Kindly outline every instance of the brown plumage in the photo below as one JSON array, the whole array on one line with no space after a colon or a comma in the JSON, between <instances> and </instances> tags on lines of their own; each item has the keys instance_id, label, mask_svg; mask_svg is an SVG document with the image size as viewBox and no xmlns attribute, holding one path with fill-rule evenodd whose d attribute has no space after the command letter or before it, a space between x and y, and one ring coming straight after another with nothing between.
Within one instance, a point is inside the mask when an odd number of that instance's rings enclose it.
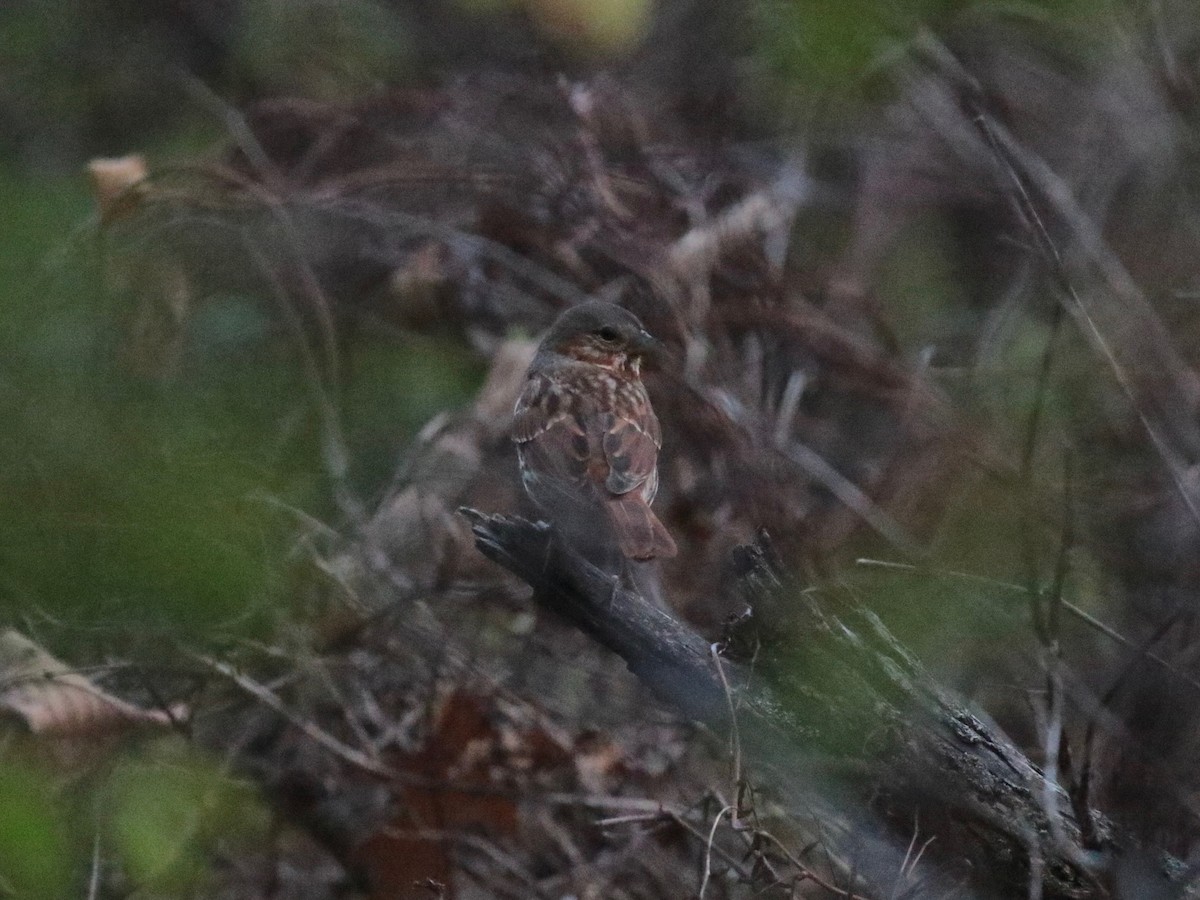
<instances>
[{"instance_id":1,"label":"brown plumage","mask_svg":"<svg viewBox=\"0 0 1200 900\"><path fill-rule=\"evenodd\" d=\"M658 488L657 458L662 434L640 376L641 358L657 344L633 314L614 304L591 301L566 310L548 331L532 363L514 413L513 438L517 445L522 478L526 490L567 541L585 552L614 544L622 556L636 561L676 555L675 542L650 507Z\"/></svg>"}]
</instances>

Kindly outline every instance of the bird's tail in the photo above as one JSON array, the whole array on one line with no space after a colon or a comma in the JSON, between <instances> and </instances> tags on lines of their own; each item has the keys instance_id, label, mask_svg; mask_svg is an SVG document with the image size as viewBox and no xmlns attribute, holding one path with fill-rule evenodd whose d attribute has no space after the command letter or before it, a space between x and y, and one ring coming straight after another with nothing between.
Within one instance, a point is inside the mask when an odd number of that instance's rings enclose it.
<instances>
[{"instance_id":1,"label":"bird's tail","mask_svg":"<svg viewBox=\"0 0 1200 900\"><path fill-rule=\"evenodd\" d=\"M622 554L631 559L640 560L675 556L677 552L676 544L670 534L645 501L637 492L630 492L606 501L605 507Z\"/></svg>"}]
</instances>

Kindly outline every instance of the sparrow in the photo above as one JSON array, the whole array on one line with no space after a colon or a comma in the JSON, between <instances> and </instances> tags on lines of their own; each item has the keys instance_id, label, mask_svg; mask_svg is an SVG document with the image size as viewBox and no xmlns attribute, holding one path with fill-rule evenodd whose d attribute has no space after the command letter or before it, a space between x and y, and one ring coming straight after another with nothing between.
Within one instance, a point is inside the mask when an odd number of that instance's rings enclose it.
<instances>
[{"instance_id":1,"label":"sparrow","mask_svg":"<svg viewBox=\"0 0 1200 900\"><path fill-rule=\"evenodd\" d=\"M609 302L588 301L565 310L546 333L531 363L515 407L512 436L516 445L522 482L531 499L549 518L565 541L595 561L598 555L610 559L614 550L627 560L640 561L677 555L676 543L650 507L658 488L657 456L661 446L661 430L639 372L643 358L660 346L631 312Z\"/></svg>"}]
</instances>

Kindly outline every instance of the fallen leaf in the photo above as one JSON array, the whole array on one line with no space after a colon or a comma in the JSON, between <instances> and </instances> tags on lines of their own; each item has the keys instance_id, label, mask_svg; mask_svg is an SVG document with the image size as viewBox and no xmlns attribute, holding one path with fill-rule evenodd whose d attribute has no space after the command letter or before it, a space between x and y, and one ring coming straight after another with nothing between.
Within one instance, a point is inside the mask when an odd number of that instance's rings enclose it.
<instances>
[{"instance_id":1,"label":"fallen leaf","mask_svg":"<svg viewBox=\"0 0 1200 900\"><path fill-rule=\"evenodd\" d=\"M14 629L5 629L0 634L0 712L18 718L32 734L56 737L80 737L107 733L137 726L168 727L186 713L182 707L171 711L143 709L107 693Z\"/></svg>"},{"instance_id":2,"label":"fallen leaf","mask_svg":"<svg viewBox=\"0 0 1200 900\"><path fill-rule=\"evenodd\" d=\"M101 221L106 224L129 215L133 212L144 197L144 182L148 174L146 159L140 155L133 154L114 158L97 158L88 162L87 169Z\"/></svg>"}]
</instances>

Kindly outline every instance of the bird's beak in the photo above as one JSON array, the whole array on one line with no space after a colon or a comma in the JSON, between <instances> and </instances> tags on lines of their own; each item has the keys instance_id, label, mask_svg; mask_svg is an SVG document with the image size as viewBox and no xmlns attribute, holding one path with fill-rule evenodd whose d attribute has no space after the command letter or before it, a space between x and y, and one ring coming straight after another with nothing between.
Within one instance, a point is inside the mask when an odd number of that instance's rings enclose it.
<instances>
[{"instance_id":1,"label":"bird's beak","mask_svg":"<svg viewBox=\"0 0 1200 900\"><path fill-rule=\"evenodd\" d=\"M639 355L650 357L656 357L660 355L664 348L664 344L645 330L639 331L634 344L634 348Z\"/></svg>"},{"instance_id":2,"label":"bird's beak","mask_svg":"<svg viewBox=\"0 0 1200 900\"><path fill-rule=\"evenodd\" d=\"M649 333L643 330L637 334L633 349L635 358L649 370L654 371L660 369L666 355L666 345Z\"/></svg>"}]
</instances>

